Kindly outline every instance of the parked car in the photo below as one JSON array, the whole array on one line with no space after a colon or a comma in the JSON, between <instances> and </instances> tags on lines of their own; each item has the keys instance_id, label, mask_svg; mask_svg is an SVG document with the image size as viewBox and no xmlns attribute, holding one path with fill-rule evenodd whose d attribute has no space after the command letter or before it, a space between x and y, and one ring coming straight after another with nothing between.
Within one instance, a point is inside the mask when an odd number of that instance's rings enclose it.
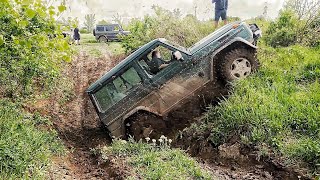
<instances>
[{"instance_id":1,"label":"parked car","mask_svg":"<svg viewBox=\"0 0 320 180\"><path fill-rule=\"evenodd\" d=\"M93 30L93 34L95 37L97 41L101 42L105 42L114 40L115 41L120 41L119 36L123 35L127 35L131 32L127 31L124 31L122 27L118 24L111 24L107 25L96 25L95 29Z\"/></svg>"},{"instance_id":2,"label":"parked car","mask_svg":"<svg viewBox=\"0 0 320 180\"><path fill-rule=\"evenodd\" d=\"M261 35L261 32L257 25L248 25L244 22L235 22L224 26L206 37L191 47L185 48L163 39L156 39L146 44L131 54L88 88L87 92L95 108L98 115L107 128L111 136L119 138L127 136L129 134L135 136L136 139L147 137L156 136L164 134L165 129L174 128L170 123L170 118L167 118L168 114L176 109L181 108L183 104L193 101L193 98L217 96L214 89L217 88L217 80L226 82L247 77L258 69L258 62L255 55L257 47L254 45ZM167 66L158 72L151 71L151 64L152 55L155 50L160 51L163 59L167 62Z\"/></svg>"}]
</instances>

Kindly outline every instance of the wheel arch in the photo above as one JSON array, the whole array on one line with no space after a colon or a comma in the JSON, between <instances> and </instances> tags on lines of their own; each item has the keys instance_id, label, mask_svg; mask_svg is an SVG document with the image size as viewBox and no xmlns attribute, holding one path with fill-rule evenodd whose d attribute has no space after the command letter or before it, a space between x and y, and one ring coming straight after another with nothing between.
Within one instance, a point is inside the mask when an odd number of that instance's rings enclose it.
<instances>
[{"instance_id":1,"label":"wheel arch","mask_svg":"<svg viewBox=\"0 0 320 180\"><path fill-rule=\"evenodd\" d=\"M123 117L122 119L124 123L129 117L130 117L138 113L147 113L154 114L154 115L162 117L160 116L163 116L154 110L148 107L144 106L140 106L138 107L137 107L130 111L124 116Z\"/></svg>"},{"instance_id":2,"label":"wheel arch","mask_svg":"<svg viewBox=\"0 0 320 180\"><path fill-rule=\"evenodd\" d=\"M217 50L212 54L212 59L213 59L222 55L234 49L239 48L243 48L247 49L256 50L258 49L258 47L252 44L246 40L240 37L237 37L228 43L224 45Z\"/></svg>"}]
</instances>

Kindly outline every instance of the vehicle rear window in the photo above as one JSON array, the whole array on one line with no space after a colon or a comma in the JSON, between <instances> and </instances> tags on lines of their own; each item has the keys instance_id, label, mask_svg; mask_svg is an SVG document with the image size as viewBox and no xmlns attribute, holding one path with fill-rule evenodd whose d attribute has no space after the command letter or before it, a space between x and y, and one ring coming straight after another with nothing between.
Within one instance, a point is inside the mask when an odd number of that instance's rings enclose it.
<instances>
[{"instance_id":1,"label":"vehicle rear window","mask_svg":"<svg viewBox=\"0 0 320 180\"><path fill-rule=\"evenodd\" d=\"M117 77L111 82L106 85L94 94L96 100L99 108L101 112L108 110L111 106L115 104L127 96L130 92L130 90L142 81L136 70L132 67L120 76Z\"/></svg>"},{"instance_id":2,"label":"vehicle rear window","mask_svg":"<svg viewBox=\"0 0 320 180\"><path fill-rule=\"evenodd\" d=\"M96 30L99 31L104 31L104 27L97 27Z\"/></svg>"}]
</instances>

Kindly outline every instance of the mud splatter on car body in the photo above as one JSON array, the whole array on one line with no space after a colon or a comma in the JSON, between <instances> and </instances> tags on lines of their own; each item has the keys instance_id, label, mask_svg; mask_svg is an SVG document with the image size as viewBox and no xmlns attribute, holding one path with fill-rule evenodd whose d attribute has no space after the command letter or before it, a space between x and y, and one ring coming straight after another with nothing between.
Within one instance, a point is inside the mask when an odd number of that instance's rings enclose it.
<instances>
[{"instance_id":1,"label":"mud splatter on car body","mask_svg":"<svg viewBox=\"0 0 320 180\"><path fill-rule=\"evenodd\" d=\"M224 26L197 43L189 49L178 46L163 39L157 39L150 42L138 49L88 88L87 92L101 120L106 126L110 132L110 136L123 137L126 135L126 125L130 127L132 123L127 121L130 117L134 116L138 113L148 113L158 117L163 120L168 121L167 117L169 113L177 109L186 103L192 101L200 96L214 98L220 95L220 91L212 90L218 87L218 81L220 64L224 63L227 53L240 48L244 49L255 55L256 46L253 45L256 41L255 31L251 30L249 26L243 22L236 22ZM154 50L159 50L164 54L164 58L169 59L167 67L155 74L151 73L149 64L151 60L151 55ZM144 129L139 129L140 133L145 135ZM147 122L145 129L152 125ZM252 62L249 67L255 68ZM244 54L238 58L246 58Z\"/></svg>"}]
</instances>

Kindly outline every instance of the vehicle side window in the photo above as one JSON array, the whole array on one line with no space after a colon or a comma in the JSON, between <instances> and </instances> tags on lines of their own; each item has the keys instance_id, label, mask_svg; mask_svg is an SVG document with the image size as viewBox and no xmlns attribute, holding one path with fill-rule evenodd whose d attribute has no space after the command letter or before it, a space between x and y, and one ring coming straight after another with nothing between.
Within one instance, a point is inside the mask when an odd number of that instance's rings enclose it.
<instances>
[{"instance_id":1,"label":"vehicle side window","mask_svg":"<svg viewBox=\"0 0 320 180\"><path fill-rule=\"evenodd\" d=\"M100 109L103 111L107 110L112 104L112 102L111 95L109 91L110 91L110 86L109 88L107 84L106 86L105 86L97 92L96 92L94 96L95 96L95 97L98 102Z\"/></svg>"},{"instance_id":2,"label":"vehicle side window","mask_svg":"<svg viewBox=\"0 0 320 180\"><path fill-rule=\"evenodd\" d=\"M97 27L96 30L99 31L104 31L104 27Z\"/></svg>"},{"instance_id":3,"label":"vehicle side window","mask_svg":"<svg viewBox=\"0 0 320 180\"><path fill-rule=\"evenodd\" d=\"M95 97L99 107L101 111L105 111L128 95L131 89L142 81L141 77L138 74L136 70L133 67L129 69L126 72L121 75L116 77L113 81L104 86L104 87L94 94Z\"/></svg>"},{"instance_id":4,"label":"vehicle side window","mask_svg":"<svg viewBox=\"0 0 320 180\"><path fill-rule=\"evenodd\" d=\"M167 67L173 60L173 51L168 48L161 45L159 45L159 46L155 48L150 52L148 54L146 57L146 58L140 60L139 63L143 69L151 75L155 75Z\"/></svg>"},{"instance_id":5,"label":"vehicle side window","mask_svg":"<svg viewBox=\"0 0 320 180\"><path fill-rule=\"evenodd\" d=\"M113 29L113 26L107 26L106 29L106 31L113 31L114 27Z\"/></svg>"}]
</instances>

